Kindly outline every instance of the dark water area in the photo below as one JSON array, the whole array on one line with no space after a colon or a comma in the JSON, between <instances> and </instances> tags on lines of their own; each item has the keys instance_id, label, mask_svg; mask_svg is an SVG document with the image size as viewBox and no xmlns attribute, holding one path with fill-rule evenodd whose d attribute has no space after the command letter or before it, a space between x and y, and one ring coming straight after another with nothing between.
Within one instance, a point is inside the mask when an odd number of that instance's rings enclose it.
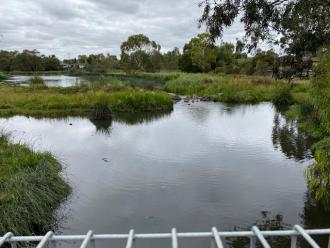
<instances>
[{"instance_id":1,"label":"dark water area","mask_svg":"<svg viewBox=\"0 0 330 248\"><path fill-rule=\"evenodd\" d=\"M171 227L176 227L178 232L209 231L214 225L220 230L249 230L255 223L262 229L289 229L296 223L308 228L330 228L330 215L324 212L313 200L309 193L304 175L305 168L313 162L308 138L297 130L296 122L287 120L269 103L233 106L217 103L205 103L199 102L189 105L183 102L175 104L173 112L157 116L125 116L111 122L93 122L86 118L48 119L37 119L18 116L7 119L0 119L0 125L6 131L10 132L13 141L26 143L36 150L53 152L65 166L64 174L73 189L72 195L58 211L57 233L84 234L90 229L97 233L126 233L133 228L138 233L170 232ZM181 247L210 247L210 240L200 239L178 241ZM137 241L136 247L170 247L170 241ZM245 239L232 239L227 241L228 247L248 247L249 242ZM113 241L109 243L99 242L100 247L123 247L126 241ZM284 247L289 243L289 239L270 240L275 247ZM73 244L62 244L71 248ZM320 241L326 243L327 237Z\"/></svg>"}]
</instances>

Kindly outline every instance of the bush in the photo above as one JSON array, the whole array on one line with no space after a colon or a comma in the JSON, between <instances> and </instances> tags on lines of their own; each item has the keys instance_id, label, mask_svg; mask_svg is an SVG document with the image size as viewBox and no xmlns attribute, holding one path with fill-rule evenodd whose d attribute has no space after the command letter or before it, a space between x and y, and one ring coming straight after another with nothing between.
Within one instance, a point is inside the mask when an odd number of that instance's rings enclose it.
<instances>
[{"instance_id":1,"label":"bush","mask_svg":"<svg viewBox=\"0 0 330 248\"><path fill-rule=\"evenodd\" d=\"M37 76L35 76L31 77L28 81L28 84L31 86L36 86L34 85L42 86L46 86L45 82L44 81L41 77Z\"/></svg>"},{"instance_id":2,"label":"bush","mask_svg":"<svg viewBox=\"0 0 330 248\"><path fill-rule=\"evenodd\" d=\"M287 85L288 86L279 85L276 89L273 96L272 101L276 106L287 106L293 104L293 98L291 92L291 87Z\"/></svg>"},{"instance_id":3,"label":"bush","mask_svg":"<svg viewBox=\"0 0 330 248\"><path fill-rule=\"evenodd\" d=\"M330 211L330 106L330 47L329 47L322 50L322 54L320 54L320 62L314 69L314 75L309 92L310 96L304 101L299 101L299 116L300 126L310 135L319 141L313 147L315 163L308 168L306 172L306 177L308 181L309 188L316 199L321 202L326 210Z\"/></svg>"},{"instance_id":4,"label":"bush","mask_svg":"<svg viewBox=\"0 0 330 248\"><path fill-rule=\"evenodd\" d=\"M313 193L316 199L321 201L325 209L329 211L330 209L330 138L326 138L321 141L314 146L315 151L314 155L316 162L312 165L306 170L306 175L308 182L309 187Z\"/></svg>"},{"instance_id":5,"label":"bush","mask_svg":"<svg viewBox=\"0 0 330 248\"><path fill-rule=\"evenodd\" d=\"M8 76L2 72L0 72L0 81L8 79Z\"/></svg>"},{"instance_id":6,"label":"bush","mask_svg":"<svg viewBox=\"0 0 330 248\"><path fill-rule=\"evenodd\" d=\"M111 120L112 118L112 113L109 107L108 108L108 103L105 99L103 100L99 100L95 105L92 111L91 116L90 118L93 120Z\"/></svg>"}]
</instances>

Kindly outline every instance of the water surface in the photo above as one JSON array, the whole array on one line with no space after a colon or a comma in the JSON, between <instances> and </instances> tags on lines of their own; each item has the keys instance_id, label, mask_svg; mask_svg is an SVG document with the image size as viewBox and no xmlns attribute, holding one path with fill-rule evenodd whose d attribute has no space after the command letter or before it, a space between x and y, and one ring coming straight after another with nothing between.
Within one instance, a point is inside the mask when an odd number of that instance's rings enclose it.
<instances>
[{"instance_id":1,"label":"water surface","mask_svg":"<svg viewBox=\"0 0 330 248\"><path fill-rule=\"evenodd\" d=\"M40 76L48 87L64 87L77 86L88 82L87 80L81 77L62 75L40 75ZM11 77L7 80L4 82L22 85L27 87L29 79L34 76L28 75L16 75Z\"/></svg>"},{"instance_id":2,"label":"water surface","mask_svg":"<svg viewBox=\"0 0 330 248\"><path fill-rule=\"evenodd\" d=\"M250 229L252 225L257 224L263 228L288 228L298 223L306 227L330 227L329 215L324 213L312 200L308 192L304 172L312 160L307 137L297 131L295 122L286 120L268 103L253 105L230 106L217 103L199 103L189 104L180 102L175 105L173 113L157 118L131 118L129 122L119 121L104 123L92 122L85 118L51 119L37 119L18 116L0 120L1 127L12 132L13 140L28 143L36 150L51 150L65 165L65 174L73 189L73 193L59 211L59 226L57 231L68 234L80 234L92 229L96 233L126 233L133 227L138 233L151 232L169 232L171 227L176 227L178 231L206 231L217 225L219 230ZM197 239L192 242L180 240L180 247L209 247L209 240ZM168 247L170 242L139 241L137 247ZM249 242L240 240L229 240L231 247L244 247ZM120 248L125 243L115 242ZM283 247L281 243L274 247Z\"/></svg>"}]
</instances>

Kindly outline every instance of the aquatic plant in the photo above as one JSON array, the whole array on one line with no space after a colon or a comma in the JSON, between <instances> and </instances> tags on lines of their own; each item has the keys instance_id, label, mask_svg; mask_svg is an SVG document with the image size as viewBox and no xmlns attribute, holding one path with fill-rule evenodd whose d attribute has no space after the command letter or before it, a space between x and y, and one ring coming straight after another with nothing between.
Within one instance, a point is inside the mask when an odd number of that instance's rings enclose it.
<instances>
[{"instance_id":1,"label":"aquatic plant","mask_svg":"<svg viewBox=\"0 0 330 248\"><path fill-rule=\"evenodd\" d=\"M94 120L111 120L112 118L112 113L108 105L109 105L106 99L100 99L100 100L96 102L90 115L90 118Z\"/></svg>"},{"instance_id":2,"label":"aquatic plant","mask_svg":"<svg viewBox=\"0 0 330 248\"><path fill-rule=\"evenodd\" d=\"M293 104L293 98L291 92L291 87L288 85L280 85L276 88L275 89L274 94L272 98L272 101L275 105L280 106L287 106Z\"/></svg>"},{"instance_id":3,"label":"aquatic plant","mask_svg":"<svg viewBox=\"0 0 330 248\"><path fill-rule=\"evenodd\" d=\"M54 211L59 204L70 193L70 188L60 174L61 170L61 164L49 153L42 153L34 152L24 145L18 144L10 144L6 135L0 133L0 207L1 211L0 220L0 236L6 232L10 231L17 235L29 235L45 231L53 221Z\"/></svg>"},{"instance_id":4,"label":"aquatic plant","mask_svg":"<svg viewBox=\"0 0 330 248\"><path fill-rule=\"evenodd\" d=\"M8 77L5 73L1 72L0 73L0 81L8 79Z\"/></svg>"},{"instance_id":5,"label":"aquatic plant","mask_svg":"<svg viewBox=\"0 0 330 248\"><path fill-rule=\"evenodd\" d=\"M237 76L223 76L208 74L181 74L180 76L165 83L165 91L185 95L191 95L206 96L215 101L218 101L234 103L254 103L264 101L269 101L273 98L274 90L283 82L277 82L268 78L264 79L251 77Z\"/></svg>"},{"instance_id":6,"label":"aquatic plant","mask_svg":"<svg viewBox=\"0 0 330 248\"><path fill-rule=\"evenodd\" d=\"M34 86L41 87L47 87L45 83L45 82L42 77L38 76L34 75L36 76L32 76L28 81L28 85L29 83L30 87L36 87Z\"/></svg>"}]
</instances>

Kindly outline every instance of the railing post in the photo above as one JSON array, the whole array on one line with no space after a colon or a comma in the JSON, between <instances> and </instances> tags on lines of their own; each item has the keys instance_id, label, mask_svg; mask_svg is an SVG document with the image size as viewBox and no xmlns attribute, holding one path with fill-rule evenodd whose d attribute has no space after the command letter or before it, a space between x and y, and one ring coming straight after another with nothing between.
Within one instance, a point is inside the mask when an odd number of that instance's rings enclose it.
<instances>
[{"instance_id":1,"label":"railing post","mask_svg":"<svg viewBox=\"0 0 330 248\"><path fill-rule=\"evenodd\" d=\"M295 236L291 236L291 246L289 247L293 248L296 248L297 240L297 236L293 235Z\"/></svg>"},{"instance_id":2,"label":"railing post","mask_svg":"<svg viewBox=\"0 0 330 248\"><path fill-rule=\"evenodd\" d=\"M126 248L132 248L134 240L134 231L132 228L129 233L126 245Z\"/></svg>"},{"instance_id":3,"label":"railing post","mask_svg":"<svg viewBox=\"0 0 330 248\"><path fill-rule=\"evenodd\" d=\"M17 248L17 243L15 242L11 242L11 248Z\"/></svg>"},{"instance_id":4,"label":"railing post","mask_svg":"<svg viewBox=\"0 0 330 248\"><path fill-rule=\"evenodd\" d=\"M91 239L93 235L93 231L91 230L87 232L86 236L81 245L80 248L87 248L87 247L90 243Z\"/></svg>"},{"instance_id":5,"label":"railing post","mask_svg":"<svg viewBox=\"0 0 330 248\"><path fill-rule=\"evenodd\" d=\"M251 236L250 239L250 248L255 248L256 246L256 237L255 236Z\"/></svg>"},{"instance_id":6,"label":"railing post","mask_svg":"<svg viewBox=\"0 0 330 248\"><path fill-rule=\"evenodd\" d=\"M172 248L178 248L178 246L177 233L175 228L173 228L171 232L172 236Z\"/></svg>"},{"instance_id":7,"label":"railing post","mask_svg":"<svg viewBox=\"0 0 330 248\"><path fill-rule=\"evenodd\" d=\"M212 230L213 237L217 248L223 248L223 245L221 239L219 235L219 233L216 227L213 227Z\"/></svg>"},{"instance_id":8,"label":"railing post","mask_svg":"<svg viewBox=\"0 0 330 248\"><path fill-rule=\"evenodd\" d=\"M294 228L299 234L301 234L302 237L314 248L320 248L320 247L306 232L301 226L297 225L295 225Z\"/></svg>"}]
</instances>

